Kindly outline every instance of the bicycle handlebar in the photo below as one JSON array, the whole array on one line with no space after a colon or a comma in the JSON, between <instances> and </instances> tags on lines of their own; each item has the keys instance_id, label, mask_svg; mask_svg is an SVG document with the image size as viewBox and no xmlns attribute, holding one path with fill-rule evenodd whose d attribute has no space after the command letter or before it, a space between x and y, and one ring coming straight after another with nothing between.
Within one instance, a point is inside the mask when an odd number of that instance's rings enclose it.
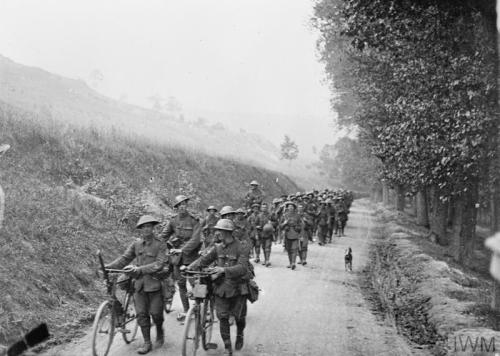
<instances>
[{"instance_id":1,"label":"bicycle handlebar","mask_svg":"<svg viewBox=\"0 0 500 356\"><path fill-rule=\"evenodd\" d=\"M185 270L181 272L181 275L186 278L194 278L210 276L216 273L213 269L208 269L206 270L199 271L189 270Z\"/></svg>"}]
</instances>

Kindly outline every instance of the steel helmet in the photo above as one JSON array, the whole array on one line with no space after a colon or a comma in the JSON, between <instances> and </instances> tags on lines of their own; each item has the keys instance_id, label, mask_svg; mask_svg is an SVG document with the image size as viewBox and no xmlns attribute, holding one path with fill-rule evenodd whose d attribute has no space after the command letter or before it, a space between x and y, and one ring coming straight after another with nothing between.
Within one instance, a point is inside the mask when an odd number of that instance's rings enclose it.
<instances>
[{"instance_id":1,"label":"steel helmet","mask_svg":"<svg viewBox=\"0 0 500 356\"><path fill-rule=\"evenodd\" d=\"M263 227L263 232L266 233L270 233L274 232L274 228L271 222L269 220Z\"/></svg>"},{"instance_id":2,"label":"steel helmet","mask_svg":"<svg viewBox=\"0 0 500 356\"><path fill-rule=\"evenodd\" d=\"M147 223L152 223L155 225L159 224L160 222L159 220L154 217L150 215L145 215L141 216L136 225L136 228L140 228L143 225Z\"/></svg>"},{"instance_id":3,"label":"steel helmet","mask_svg":"<svg viewBox=\"0 0 500 356\"><path fill-rule=\"evenodd\" d=\"M221 216L226 215L231 213L235 213L235 211L233 207L229 206L225 206L221 208L220 213Z\"/></svg>"},{"instance_id":4,"label":"steel helmet","mask_svg":"<svg viewBox=\"0 0 500 356\"><path fill-rule=\"evenodd\" d=\"M251 185L259 186L259 183L255 180L254 180L250 182L250 186Z\"/></svg>"},{"instance_id":5,"label":"steel helmet","mask_svg":"<svg viewBox=\"0 0 500 356\"><path fill-rule=\"evenodd\" d=\"M209 206L206 210L206 211L213 210L218 211L216 207L214 206Z\"/></svg>"},{"instance_id":6,"label":"steel helmet","mask_svg":"<svg viewBox=\"0 0 500 356\"><path fill-rule=\"evenodd\" d=\"M288 207L288 205L293 205L295 209L296 207L297 209L297 204L295 202L291 201L287 201L285 204L285 207Z\"/></svg>"},{"instance_id":7,"label":"steel helmet","mask_svg":"<svg viewBox=\"0 0 500 356\"><path fill-rule=\"evenodd\" d=\"M333 200L329 198L324 202L327 204L332 204L333 202Z\"/></svg>"},{"instance_id":8,"label":"steel helmet","mask_svg":"<svg viewBox=\"0 0 500 356\"><path fill-rule=\"evenodd\" d=\"M253 203L251 207L253 208L255 207L259 207L262 206L258 203L255 203L254 204Z\"/></svg>"},{"instance_id":9,"label":"steel helmet","mask_svg":"<svg viewBox=\"0 0 500 356\"><path fill-rule=\"evenodd\" d=\"M220 219L213 228L220 230L233 231L234 229L234 223L229 219Z\"/></svg>"},{"instance_id":10,"label":"steel helmet","mask_svg":"<svg viewBox=\"0 0 500 356\"><path fill-rule=\"evenodd\" d=\"M246 212L244 209L240 208L238 208L235 212L235 213L240 214L245 214Z\"/></svg>"},{"instance_id":11,"label":"steel helmet","mask_svg":"<svg viewBox=\"0 0 500 356\"><path fill-rule=\"evenodd\" d=\"M175 197L175 202L174 207L178 206L181 203L190 199L187 196L183 195L179 195Z\"/></svg>"}]
</instances>

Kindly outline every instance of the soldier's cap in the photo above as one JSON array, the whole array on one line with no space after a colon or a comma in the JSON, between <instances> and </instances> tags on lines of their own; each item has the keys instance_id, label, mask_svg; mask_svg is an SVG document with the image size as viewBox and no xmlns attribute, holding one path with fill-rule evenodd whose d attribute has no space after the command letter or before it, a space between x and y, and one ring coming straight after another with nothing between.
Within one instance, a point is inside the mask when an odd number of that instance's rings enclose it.
<instances>
[{"instance_id":1,"label":"soldier's cap","mask_svg":"<svg viewBox=\"0 0 500 356\"><path fill-rule=\"evenodd\" d=\"M327 204L329 204L333 203L333 200L332 199L328 199L324 202Z\"/></svg>"},{"instance_id":2,"label":"soldier's cap","mask_svg":"<svg viewBox=\"0 0 500 356\"><path fill-rule=\"evenodd\" d=\"M250 182L250 185L257 186L259 186L259 183L255 180L254 180Z\"/></svg>"},{"instance_id":3,"label":"soldier's cap","mask_svg":"<svg viewBox=\"0 0 500 356\"><path fill-rule=\"evenodd\" d=\"M226 215L231 213L235 213L235 211L233 207L229 206L225 206L221 208L220 213L221 216Z\"/></svg>"},{"instance_id":4,"label":"soldier's cap","mask_svg":"<svg viewBox=\"0 0 500 356\"><path fill-rule=\"evenodd\" d=\"M188 197L184 195L179 195L175 197L175 200L174 207L176 207L181 203L185 201L189 200L189 197Z\"/></svg>"},{"instance_id":5,"label":"soldier's cap","mask_svg":"<svg viewBox=\"0 0 500 356\"><path fill-rule=\"evenodd\" d=\"M217 212L219 210L214 206L209 206L206 210L207 212L211 210L213 210Z\"/></svg>"},{"instance_id":6,"label":"soldier's cap","mask_svg":"<svg viewBox=\"0 0 500 356\"><path fill-rule=\"evenodd\" d=\"M256 203L255 203L251 205L252 208L256 207L260 207L260 204Z\"/></svg>"},{"instance_id":7,"label":"soldier's cap","mask_svg":"<svg viewBox=\"0 0 500 356\"><path fill-rule=\"evenodd\" d=\"M238 208L235 212L235 213L240 214L244 214L246 213L244 209L242 208Z\"/></svg>"},{"instance_id":8,"label":"soldier's cap","mask_svg":"<svg viewBox=\"0 0 500 356\"><path fill-rule=\"evenodd\" d=\"M142 226L143 225L149 223L153 223L153 225L156 225L160 223L160 221L154 217L150 215L144 215L142 216L141 216L136 225L136 228L141 228Z\"/></svg>"},{"instance_id":9,"label":"soldier's cap","mask_svg":"<svg viewBox=\"0 0 500 356\"><path fill-rule=\"evenodd\" d=\"M234 224L232 220L228 219L219 219L214 227L215 229L220 230L233 231L234 229Z\"/></svg>"}]
</instances>

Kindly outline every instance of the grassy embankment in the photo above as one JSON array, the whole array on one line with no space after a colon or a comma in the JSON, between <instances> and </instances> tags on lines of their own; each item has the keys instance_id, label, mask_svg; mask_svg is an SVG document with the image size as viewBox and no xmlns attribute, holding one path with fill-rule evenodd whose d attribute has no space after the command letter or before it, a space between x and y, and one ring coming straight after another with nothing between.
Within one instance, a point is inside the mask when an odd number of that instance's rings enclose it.
<instances>
[{"instance_id":1,"label":"grassy embankment","mask_svg":"<svg viewBox=\"0 0 500 356\"><path fill-rule=\"evenodd\" d=\"M429 235L427 230L416 225L412 216L377 206L376 215L381 227L377 234L379 239L372 248L370 265L366 274L376 294L376 308L383 312L405 337L417 348L426 349L433 355L460 354L484 354L478 352L492 349L490 341L500 339L499 325L500 315L490 307L492 284L491 277L482 270L473 270L456 264L448 253L447 248L438 245L427 239ZM489 255L484 262L486 266L489 262Z\"/></svg>"},{"instance_id":2,"label":"grassy embankment","mask_svg":"<svg viewBox=\"0 0 500 356\"><path fill-rule=\"evenodd\" d=\"M95 252L100 248L108 259L121 252L134 235L131 226L140 213L150 211L163 214L171 210L168 205L162 205L162 197L172 200L179 191L191 195L196 207L231 204L238 206L250 180L257 179L270 197L297 191L298 187L284 175L242 164L232 160L208 156L199 152L178 149L136 137L125 137L115 132L105 133L90 129L62 128L55 122L41 122L40 118L2 104L0 108L0 143L9 143L13 147L0 161L0 181L6 193L6 211L4 229L0 231L1 248L0 253L0 344L11 339L38 322L47 321L51 330L60 336L83 320L90 320L93 312L104 296L104 289L96 274L97 266ZM129 224L121 223L122 217L130 217Z\"/></svg>"}]
</instances>

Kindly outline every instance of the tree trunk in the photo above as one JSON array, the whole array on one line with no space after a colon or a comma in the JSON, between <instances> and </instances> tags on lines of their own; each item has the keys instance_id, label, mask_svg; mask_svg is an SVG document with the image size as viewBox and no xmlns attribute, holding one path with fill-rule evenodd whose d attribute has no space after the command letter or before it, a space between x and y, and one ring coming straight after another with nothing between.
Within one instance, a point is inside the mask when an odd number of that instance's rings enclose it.
<instances>
[{"instance_id":1,"label":"tree trunk","mask_svg":"<svg viewBox=\"0 0 500 356\"><path fill-rule=\"evenodd\" d=\"M387 182L383 180L382 185L382 193L383 205L387 207L390 205L389 192L389 187Z\"/></svg>"},{"instance_id":2,"label":"tree trunk","mask_svg":"<svg viewBox=\"0 0 500 356\"><path fill-rule=\"evenodd\" d=\"M435 187L430 188L429 211L429 220L431 233L435 238L436 242L441 245L445 246L449 244L449 240L446 232L447 218L448 212L447 203L441 201L440 196L440 191Z\"/></svg>"},{"instance_id":3,"label":"tree trunk","mask_svg":"<svg viewBox=\"0 0 500 356\"><path fill-rule=\"evenodd\" d=\"M374 203L378 203L382 201L382 188L380 184L376 183L374 183L371 188L371 199Z\"/></svg>"},{"instance_id":4,"label":"tree trunk","mask_svg":"<svg viewBox=\"0 0 500 356\"><path fill-rule=\"evenodd\" d=\"M405 193L404 186L402 185L398 185L396 186L395 203L396 209L401 212L404 212L405 206Z\"/></svg>"},{"instance_id":5,"label":"tree trunk","mask_svg":"<svg viewBox=\"0 0 500 356\"><path fill-rule=\"evenodd\" d=\"M499 230L500 226L500 194L499 190L494 187L491 192L490 199L490 205L491 209L490 214L491 214L490 227L491 232L493 233Z\"/></svg>"},{"instance_id":6,"label":"tree trunk","mask_svg":"<svg viewBox=\"0 0 500 356\"><path fill-rule=\"evenodd\" d=\"M429 220L427 206L427 194L425 188L417 192L416 199L416 208L417 224L421 226L428 227L429 225Z\"/></svg>"},{"instance_id":7,"label":"tree trunk","mask_svg":"<svg viewBox=\"0 0 500 356\"><path fill-rule=\"evenodd\" d=\"M492 289L493 287L492 294L492 298L491 307L494 311L499 312L500 312L500 283L494 279Z\"/></svg>"},{"instance_id":8,"label":"tree trunk","mask_svg":"<svg viewBox=\"0 0 500 356\"><path fill-rule=\"evenodd\" d=\"M475 232L477 216L477 210L475 206L477 199L477 185L469 189L455 200L455 214L453 226L453 232L452 247L453 257L455 261L463 265L470 266L474 255L475 241Z\"/></svg>"}]
</instances>

